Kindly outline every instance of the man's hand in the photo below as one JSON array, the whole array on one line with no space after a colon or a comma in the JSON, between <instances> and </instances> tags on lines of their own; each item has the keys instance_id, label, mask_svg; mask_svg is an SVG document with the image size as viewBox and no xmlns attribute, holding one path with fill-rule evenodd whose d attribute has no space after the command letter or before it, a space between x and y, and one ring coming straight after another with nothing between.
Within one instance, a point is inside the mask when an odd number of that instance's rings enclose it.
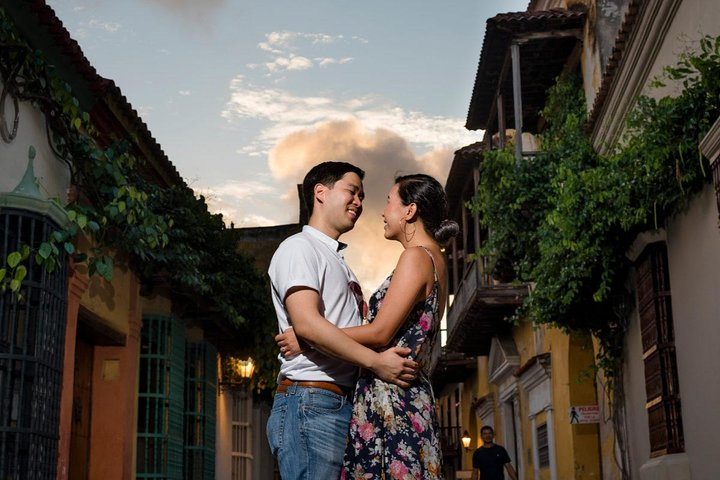
<instances>
[{"instance_id":1,"label":"man's hand","mask_svg":"<svg viewBox=\"0 0 720 480\"><path fill-rule=\"evenodd\" d=\"M399 386L403 388L408 388L410 384L417 376L417 372L419 365L413 360L405 357L411 353L411 349L404 347L393 347L379 354L379 357L376 363L370 368L376 376L385 381Z\"/></svg>"},{"instance_id":2,"label":"man's hand","mask_svg":"<svg viewBox=\"0 0 720 480\"><path fill-rule=\"evenodd\" d=\"M294 329L290 327L274 338L280 350L280 353L287 359L291 358L309 349L310 347L307 343L300 340L295 334Z\"/></svg>"}]
</instances>

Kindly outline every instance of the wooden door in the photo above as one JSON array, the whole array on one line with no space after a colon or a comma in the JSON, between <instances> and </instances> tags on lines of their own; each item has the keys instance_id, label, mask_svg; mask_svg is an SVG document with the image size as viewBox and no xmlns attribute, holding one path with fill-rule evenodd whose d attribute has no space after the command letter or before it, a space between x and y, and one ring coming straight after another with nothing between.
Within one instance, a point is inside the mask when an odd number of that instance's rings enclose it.
<instances>
[{"instance_id":1,"label":"wooden door","mask_svg":"<svg viewBox=\"0 0 720 480\"><path fill-rule=\"evenodd\" d=\"M72 425L70 447L69 480L88 480L90 453L91 409L93 354L94 346L78 336L76 343L74 374L73 403Z\"/></svg>"}]
</instances>

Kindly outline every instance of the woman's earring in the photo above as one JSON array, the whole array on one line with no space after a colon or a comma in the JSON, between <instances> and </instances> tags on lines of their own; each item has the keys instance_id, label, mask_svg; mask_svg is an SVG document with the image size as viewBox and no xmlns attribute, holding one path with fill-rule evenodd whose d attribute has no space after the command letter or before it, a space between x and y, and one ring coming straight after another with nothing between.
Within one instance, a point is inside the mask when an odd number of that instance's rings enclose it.
<instances>
[{"instance_id":1,"label":"woman's earring","mask_svg":"<svg viewBox=\"0 0 720 480\"><path fill-rule=\"evenodd\" d=\"M412 232L408 235L407 228L407 223L406 221L403 227L403 231L406 242L410 242L413 239L416 232L416 226L414 223L412 224L413 228Z\"/></svg>"}]
</instances>

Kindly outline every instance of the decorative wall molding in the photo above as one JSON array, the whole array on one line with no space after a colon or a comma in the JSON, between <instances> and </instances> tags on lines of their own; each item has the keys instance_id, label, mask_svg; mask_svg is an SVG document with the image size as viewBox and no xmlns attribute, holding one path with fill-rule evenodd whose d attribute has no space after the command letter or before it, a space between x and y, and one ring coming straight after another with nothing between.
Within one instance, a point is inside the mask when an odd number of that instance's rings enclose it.
<instances>
[{"instance_id":1,"label":"decorative wall molding","mask_svg":"<svg viewBox=\"0 0 720 480\"><path fill-rule=\"evenodd\" d=\"M514 341L511 337L493 337L491 344L489 355L488 369L489 373L489 382L500 385L508 378L509 378L518 367L520 358L516 347Z\"/></svg>"},{"instance_id":2,"label":"decorative wall molding","mask_svg":"<svg viewBox=\"0 0 720 480\"><path fill-rule=\"evenodd\" d=\"M599 115L592 132L591 139L596 150L605 154L609 146L616 143L620 139L626 117L646 83L664 40L682 0L653 0L641 2L637 22L629 36L626 48L608 92L605 102L601 105Z\"/></svg>"},{"instance_id":3,"label":"decorative wall molding","mask_svg":"<svg viewBox=\"0 0 720 480\"><path fill-rule=\"evenodd\" d=\"M700 148L703 153L710 163L712 163L720 158L720 118L715 121L715 122L706 135L700 143Z\"/></svg>"}]
</instances>

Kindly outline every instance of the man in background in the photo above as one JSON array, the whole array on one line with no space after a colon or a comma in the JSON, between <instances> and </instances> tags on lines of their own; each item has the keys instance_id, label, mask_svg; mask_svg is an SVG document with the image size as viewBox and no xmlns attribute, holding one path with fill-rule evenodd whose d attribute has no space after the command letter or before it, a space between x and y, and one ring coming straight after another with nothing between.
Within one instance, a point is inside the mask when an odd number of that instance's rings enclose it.
<instances>
[{"instance_id":1,"label":"man in background","mask_svg":"<svg viewBox=\"0 0 720 480\"><path fill-rule=\"evenodd\" d=\"M494 443L494 429L488 425L481 427L481 437L483 441L483 445L474 451L472 461L473 467L472 480L505 480L503 469L507 470L508 474L512 480L518 480L517 474L512 464L509 456L505 448Z\"/></svg>"}]
</instances>

